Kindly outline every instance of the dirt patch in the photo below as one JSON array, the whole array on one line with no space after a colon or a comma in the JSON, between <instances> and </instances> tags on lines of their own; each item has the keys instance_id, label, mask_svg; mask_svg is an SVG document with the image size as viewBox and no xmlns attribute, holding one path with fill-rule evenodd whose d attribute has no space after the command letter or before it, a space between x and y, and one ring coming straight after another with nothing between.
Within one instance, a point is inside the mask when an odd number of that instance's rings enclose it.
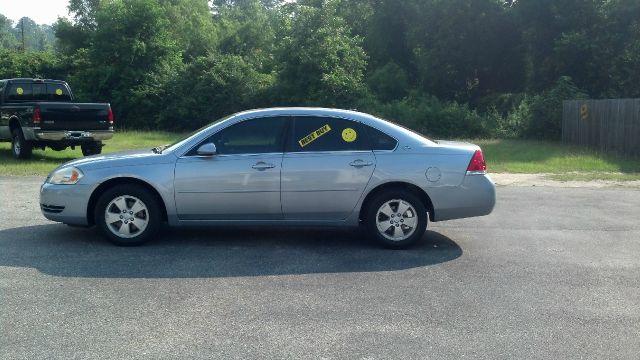
<instances>
[{"instance_id":1,"label":"dirt patch","mask_svg":"<svg viewBox=\"0 0 640 360\"><path fill-rule=\"evenodd\" d=\"M490 176L498 186L519 186L528 187L535 186L558 187L581 188L598 188L619 187L640 188L640 181L635 180L631 181L602 180L582 181L559 181L550 178L552 174L522 174L500 173L491 173Z\"/></svg>"}]
</instances>

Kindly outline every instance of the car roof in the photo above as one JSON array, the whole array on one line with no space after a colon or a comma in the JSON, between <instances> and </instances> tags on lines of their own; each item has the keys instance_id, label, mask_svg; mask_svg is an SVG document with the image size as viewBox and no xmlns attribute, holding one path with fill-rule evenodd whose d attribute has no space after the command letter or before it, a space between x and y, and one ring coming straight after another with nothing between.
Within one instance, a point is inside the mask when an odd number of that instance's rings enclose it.
<instances>
[{"instance_id":1,"label":"car roof","mask_svg":"<svg viewBox=\"0 0 640 360\"><path fill-rule=\"evenodd\" d=\"M325 116L343 118L357 120L371 125L377 123L381 125L388 124L388 122L372 115L353 110L348 110L331 108L311 107L276 107L272 108L256 109L239 112L231 117L245 119L253 117L268 116L275 116L282 115L293 116L297 115L302 116Z\"/></svg>"}]
</instances>

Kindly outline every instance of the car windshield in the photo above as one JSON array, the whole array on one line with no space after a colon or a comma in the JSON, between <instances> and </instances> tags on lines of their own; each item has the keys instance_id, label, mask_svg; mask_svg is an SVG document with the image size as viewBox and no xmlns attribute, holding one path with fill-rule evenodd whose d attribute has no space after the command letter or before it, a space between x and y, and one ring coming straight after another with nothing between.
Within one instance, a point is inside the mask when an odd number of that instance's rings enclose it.
<instances>
[{"instance_id":1,"label":"car windshield","mask_svg":"<svg viewBox=\"0 0 640 360\"><path fill-rule=\"evenodd\" d=\"M202 127L194 131L182 139L170 144L163 145L156 147L152 149L155 153L161 153L165 151L172 151L179 147L204 130L210 127L226 120L230 118L235 115L230 115L217 120Z\"/></svg>"}]
</instances>

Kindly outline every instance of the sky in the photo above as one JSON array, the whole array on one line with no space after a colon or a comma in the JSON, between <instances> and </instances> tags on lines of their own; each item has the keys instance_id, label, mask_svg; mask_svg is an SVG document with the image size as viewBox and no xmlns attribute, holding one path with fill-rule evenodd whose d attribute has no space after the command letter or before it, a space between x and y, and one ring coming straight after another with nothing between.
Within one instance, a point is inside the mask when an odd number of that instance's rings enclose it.
<instances>
[{"instance_id":1,"label":"sky","mask_svg":"<svg viewBox=\"0 0 640 360\"><path fill-rule=\"evenodd\" d=\"M21 17L26 16L32 19L39 24L52 24L57 20L58 16L68 17L67 7L69 0L0 0L0 14L1 14L14 21L14 25Z\"/></svg>"}]
</instances>

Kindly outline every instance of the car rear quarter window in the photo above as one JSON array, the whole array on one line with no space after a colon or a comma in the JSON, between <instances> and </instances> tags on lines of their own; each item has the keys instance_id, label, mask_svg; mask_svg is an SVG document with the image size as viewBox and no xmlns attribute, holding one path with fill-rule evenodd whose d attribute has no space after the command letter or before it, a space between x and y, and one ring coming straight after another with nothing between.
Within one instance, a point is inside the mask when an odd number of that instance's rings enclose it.
<instances>
[{"instance_id":1,"label":"car rear quarter window","mask_svg":"<svg viewBox=\"0 0 640 360\"><path fill-rule=\"evenodd\" d=\"M291 152L308 152L331 151L357 151L370 150L368 145L367 136L362 125L357 122L340 118L309 116L300 116L295 119L295 122L290 147Z\"/></svg>"},{"instance_id":2,"label":"car rear quarter window","mask_svg":"<svg viewBox=\"0 0 640 360\"><path fill-rule=\"evenodd\" d=\"M366 126L367 131L369 138L371 144L372 150L394 150L397 145L397 140L381 131L372 127Z\"/></svg>"},{"instance_id":3,"label":"car rear quarter window","mask_svg":"<svg viewBox=\"0 0 640 360\"><path fill-rule=\"evenodd\" d=\"M248 154L275 153L283 151L283 141L285 134L285 129L288 119L285 117L267 117L255 119L246 120L226 128L211 136L208 141L214 143L217 149L217 153L221 155L240 154Z\"/></svg>"}]
</instances>

